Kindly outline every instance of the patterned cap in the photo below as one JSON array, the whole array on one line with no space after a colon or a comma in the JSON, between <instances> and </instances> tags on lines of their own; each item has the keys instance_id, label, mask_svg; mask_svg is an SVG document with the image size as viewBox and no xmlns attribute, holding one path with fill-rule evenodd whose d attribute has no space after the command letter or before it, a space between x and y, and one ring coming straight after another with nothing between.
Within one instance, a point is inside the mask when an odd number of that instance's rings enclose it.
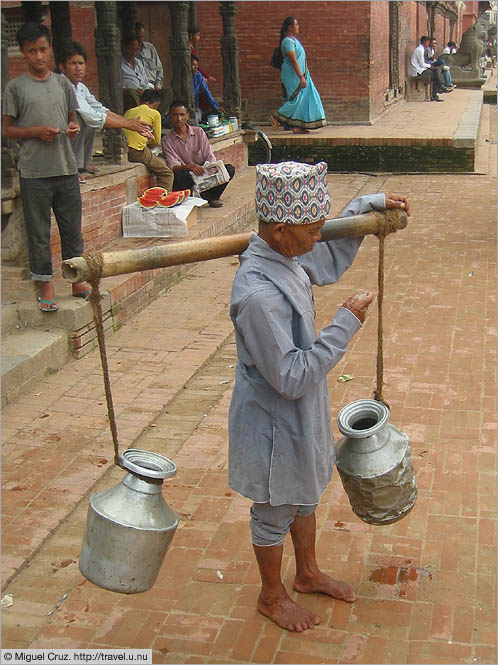
<instances>
[{"instance_id":1,"label":"patterned cap","mask_svg":"<svg viewBox=\"0 0 498 665\"><path fill-rule=\"evenodd\" d=\"M311 224L325 219L330 212L331 202L327 186L327 165L324 161L314 165L289 161L275 164L262 164L256 166L257 181L256 186L256 211L259 218L266 222L293 224Z\"/></svg>"}]
</instances>

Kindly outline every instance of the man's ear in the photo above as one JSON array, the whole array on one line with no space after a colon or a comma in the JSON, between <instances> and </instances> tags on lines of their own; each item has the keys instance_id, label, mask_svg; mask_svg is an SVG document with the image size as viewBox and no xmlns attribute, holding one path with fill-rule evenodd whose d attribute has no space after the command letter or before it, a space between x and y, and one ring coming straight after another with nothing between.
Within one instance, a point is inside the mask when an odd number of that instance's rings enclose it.
<instances>
[{"instance_id":1,"label":"man's ear","mask_svg":"<svg viewBox=\"0 0 498 665\"><path fill-rule=\"evenodd\" d=\"M275 241L280 242L282 238L284 231L286 227L286 224L282 223L276 223L278 224L273 224L271 230L272 235L275 240Z\"/></svg>"}]
</instances>

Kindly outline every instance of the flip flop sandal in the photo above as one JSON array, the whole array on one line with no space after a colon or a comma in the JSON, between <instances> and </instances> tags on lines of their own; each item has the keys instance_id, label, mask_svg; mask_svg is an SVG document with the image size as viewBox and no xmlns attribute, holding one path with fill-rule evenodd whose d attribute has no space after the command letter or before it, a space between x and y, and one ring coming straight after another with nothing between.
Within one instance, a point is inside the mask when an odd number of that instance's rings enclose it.
<instances>
[{"instance_id":1,"label":"flip flop sandal","mask_svg":"<svg viewBox=\"0 0 498 665\"><path fill-rule=\"evenodd\" d=\"M45 312L55 312L59 309L56 303L55 298L50 299L52 300L47 300L40 297L37 297L37 299L39 306L40 311ZM48 308L42 307L42 304L50 306Z\"/></svg>"},{"instance_id":2,"label":"flip flop sandal","mask_svg":"<svg viewBox=\"0 0 498 665\"><path fill-rule=\"evenodd\" d=\"M89 289L86 290L80 293L75 294L74 292L72 295L73 297L80 298L86 298L91 294L91 290Z\"/></svg>"}]
</instances>

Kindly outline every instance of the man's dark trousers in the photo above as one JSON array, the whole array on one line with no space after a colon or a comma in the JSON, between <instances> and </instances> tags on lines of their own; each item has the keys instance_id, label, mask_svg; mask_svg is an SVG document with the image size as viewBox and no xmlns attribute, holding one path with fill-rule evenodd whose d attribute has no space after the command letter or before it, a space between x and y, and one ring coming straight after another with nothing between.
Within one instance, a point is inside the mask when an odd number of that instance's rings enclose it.
<instances>
[{"instance_id":1,"label":"man's dark trousers","mask_svg":"<svg viewBox=\"0 0 498 665\"><path fill-rule=\"evenodd\" d=\"M195 186L190 172L191 171L184 170L180 171L174 171L174 177L173 190L175 191L185 189L191 189ZM199 195L205 200L210 201L219 199L229 183L224 183L203 192ZM231 164L225 164L225 167L229 175L230 180L234 177L235 169Z\"/></svg>"},{"instance_id":2,"label":"man's dark trousers","mask_svg":"<svg viewBox=\"0 0 498 665\"><path fill-rule=\"evenodd\" d=\"M30 260L31 278L38 281L50 281L53 276L50 245L51 211L52 209L60 232L62 256L63 260L79 256L83 253L83 240L81 230L82 205L78 174L40 178L20 178L20 184L24 218L27 234L29 256Z\"/></svg>"}]
</instances>

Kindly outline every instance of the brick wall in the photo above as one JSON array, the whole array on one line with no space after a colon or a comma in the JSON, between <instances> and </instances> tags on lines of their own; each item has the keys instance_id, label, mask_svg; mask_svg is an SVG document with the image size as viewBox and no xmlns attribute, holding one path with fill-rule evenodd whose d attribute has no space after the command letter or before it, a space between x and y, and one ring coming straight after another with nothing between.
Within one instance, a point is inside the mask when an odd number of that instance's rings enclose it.
<instances>
[{"instance_id":1,"label":"brick wall","mask_svg":"<svg viewBox=\"0 0 498 665\"><path fill-rule=\"evenodd\" d=\"M389 7L387 2L372 2L370 10L370 24L369 28L370 40L370 118L373 119L381 115L385 109L384 95L389 88L389 74L390 64L389 41L388 33L386 38L386 31L389 32Z\"/></svg>"},{"instance_id":2,"label":"brick wall","mask_svg":"<svg viewBox=\"0 0 498 665\"><path fill-rule=\"evenodd\" d=\"M70 9L71 14L72 36L73 40L82 44L86 51L88 56L86 74L84 82L86 86L90 89L92 93L98 96L98 70L95 52L95 41L94 37L95 21L93 6L89 3L85 6L86 3L77 3L83 6L76 6L71 2Z\"/></svg>"},{"instance_id":3,"label":"brick wall","mask_svg":"<svg viewBox=\"0 0 498 665\"><path fill-rule=\"evenodd\" d=\"M292 13L298 20L300 25L299 38L306 50L308 67L315 84L321 96L329 122L359 122L368 120L369 109L368 78L370 50L369 23L369 2L296 2L291 4L241 1L237 3L237 33L239 44L239 65L242 94L247 103L249 117L255 121L266 120L269 113L280 105L280 72L268 65L274 48L278 45L280 28L284 18ZM222 67L219 43L222 25L216 2L203 2L197 4L198 20L202 37L198 48L202 67L219 80L210 86L215 96L222 96Z\"/></svg>"},{"instance_id":4,"label":"brick wall","mask_svg":"<svg viewBox=\"0 0 498 665\"><path fill-rule=\"evenodd\" d=\"M385 111L385 94L389 87L389 7L387 2L319 2L294 2L290 4L263 2L246 2L242 0L237 3L236 23L239 46L239 66L243 101L246 105L248 117L255 122L266 122L269 114L280 105L280 73L268 64L274 48L278 44L280 27L283 19L290 13L298 19L300 26L299 38L306 50L309 70L321 97L329 124L359 123L372 121ZM222 96L222 67L219 40L223 28L216 1L198 3L198 22L202 32L199 50L202 67L218 79L210 86L216 97ZM406 2L400 5L400 86L404 83L411 54L422 34L427 33L427 13L424 3ZM438 36L441 41L449 31L449 25L439 16Z\"/></svg>"},{"instance_id":5,"label":"brick wall","mask_svg":"<svg viewBox=\"0 0 498 665\"><path fill-rule=\"evenodd\" d=\"M240 173L247 165L247 145L243 142L239 142L224 148L217 148L216 143L213 141L211 145L216 158L223 160L224 163L232 164L234 166L236 175ZM220 142L222 146L221 140Z\"/></svg>"}]
</instances>

